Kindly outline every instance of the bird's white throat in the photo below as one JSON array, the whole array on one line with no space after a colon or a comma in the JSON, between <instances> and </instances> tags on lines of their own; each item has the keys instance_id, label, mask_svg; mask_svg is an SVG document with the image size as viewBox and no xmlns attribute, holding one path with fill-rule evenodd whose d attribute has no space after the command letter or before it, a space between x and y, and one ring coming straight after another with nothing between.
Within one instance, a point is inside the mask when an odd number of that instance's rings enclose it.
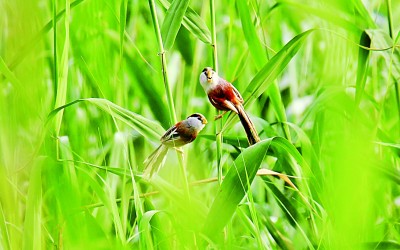
<instances>
[{"instance_id":1,"label":"bird's white throat","mask_svg":"<svg viewBox=\"0 0 400 250\"><path fill-rule=\"evenodd\" d=\"M207 75L202 72L199 79L202 86L206 93L208 94L208 92L214 89L217 85L219 80L219 76L215 73L213 75L211 82L208 82Z\"/></svg>"},{"instance_id":2,"label":"bird's white throat","mask_svg":"<svg viewBox=\"0 0 400 250\"><path fill-rule=\"evenodd\" d=\"M189 117L185 122L187 123L188 127L191 127L198 131L202 130L204 128L205 124L204 124L196 117Z\"/></svg>"}]
</instances>

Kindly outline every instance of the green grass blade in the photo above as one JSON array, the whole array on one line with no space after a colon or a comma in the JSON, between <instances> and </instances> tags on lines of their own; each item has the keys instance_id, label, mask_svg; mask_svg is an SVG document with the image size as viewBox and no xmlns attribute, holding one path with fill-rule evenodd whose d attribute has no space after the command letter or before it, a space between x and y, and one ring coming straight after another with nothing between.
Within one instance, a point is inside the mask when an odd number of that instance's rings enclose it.
<instances>
[{"instance_id":1,"label":"green grass blade","mask_svg":"<svg viewBox=\"0 0 400 250\"><path fill-rule=\"evenodd\" d=\"M24 58L34 51L33 47L38 44L40 40L44 38L46 33L50 31L53 26L53 20L51 20L28 42L23 46L22 47L13 58L9 64L9 69L13 70L16 66L20 64ZM56 22L57 22L65 15L66 9L62 9L56 16ZM86 0L77 0L71 3L70 4L70 9L71 9L77 6L81 3L85 1Z\"/></svg>"},{"instance_id":2,"label":"green grass blade","mask_svg":"<svg viewBox=\"0 0 400 250\"><path fill-rule=\"evenodd\" d=\"M252 80L249 84L246 89L243 93L243 97L245 101L244 105L245 107L251 104L263 93L270 87L273 82L284 69L291 60L293 58L304 43L309 34L310 34L315 30L311 29L300 34L295 37L288 43L273 57L267 62ZM223 129L223 131L230 127L232 124L234 118L238 119L236 116L230 115Z\"/></svg>"},{"instance_id":3,"label":"green grass blade","mask_svg":"<svg viewBox=\"0 0 400 250\"><path fill-rule=\"evenodd\" d=\"M55 104L55 108L64 105L66 102L67 91L68 79L68 72L69 66L68 68L69 48L69 30L70 8L69 1L66 1L65 21L64 26L65 24L65 34L64 45L60 65L61 67L60 72L56 72L56 74L59 74L59 82L54 82L57 87L57 94ZM62 109L55 117L55 133L57 137L59 136L63 115ZM54 44L54 47L57 47L57 44ZM56 25L56 23L53 24ZM57 58L54 59L57 60ZM57 62L54 63L57 64Z\"/></svg>"},{"instance_id":4,"label":"green grass blade","mask_svg":"<svg viewBox=\"0 0 400 250\"><path fill-rule=\"evenodd\" d=\"M292 1L280 0L273 8L282 7L287 7L294 8L296 12L302 12L314 15L333 24L345 29L349 32L353 34L357 34L362 31L365 27L364 28L360 27L353 20L349 20L355 16L349 16L344 15L334 8L326 9L328 8L320 8L316 7L296 1Z\"/></svg>"},{"instance_id":5,"label":"green grass blade","mask_svg":"<svg viewBox=\"0 0 400 250\"><path fill-rule=\"evenodd\" d=\"M243 198L249 188L246 182L252 183L252 182L263 159L271 143L272 139L268 139L260 142L252 146L245 149L237 158L234 162L234 164L230 169L221 185L218 193L212 205L208 214L204 225L203 232L209 239L215 239L222 231L222 230L232 217L239 203Z\"/></svg>"},{"instance_id":6,"label":"green grass blade","mask_svg":"<svg viewBox=\"0 0 400 250\"><path fill-rule=\"evenodd\" d=\"M248 8L247 1L237 0L236 2L238 11L240 16L243 29L244 36L247 42L252 57L256 64L259 69L267 62L267 58L265 50L262 45L257 35L255 28L251 19L250 12Z\"/></svg>"},{"instance_id":7,"label":"green grass blade","mask_svg":"<svg viewBox=\"0 0 400 250\"><path fill-rule=\"evenodd\" d=\"M211 44L211 33L204 21L194 10L189 7L187 7L186 12L183 18L183 22L182 23L186 29L200 40L205 43L207 44ZM163 6L166 10L170 8L170 3L166 0L159 0L159 1Z\"/></svg>"},{"instance_id":8,"label":"green grass blade","mask_svg":"<svg viewBox=\"0 0 400 250\"><path fill-rule=\"evenodd\" d=\"M17 86L21 86L21 84L14 74L7 66L3 59L3 58L0 57L0 73L4 75L9 81Z\"/></svg>"},{"instance_id":9,"label":"green grass blade","mask_svg":"<svg viewBox=\"0 0 400 250\"><path fill-rule=\"evenodd\" d=\"M120 4L120 22L119 33L120 49L120 53L121 57L123 56L124 48L124 43L125 29L127 13L127 7L128 1L126 0L122 0Z\"/></svg>"},{"instance_id":10,"label":"green grass blade","mask_svg":"<svg viewBox=\"0 0 400 250\"><path fill-rule=\"evenodd\" d=\"M167 11L164 21L162 25L161 32L164 44L164 48L167 50L171 49L174 43L179 30L181 26L184 15L188 7L190 1L188 0L173 0L173 1L170 7Z\"/></svg>"},{"instance_id":11,"label":"green grass blade","mask_svg":"<svg viewBox=\"0 0 400 250\"><path fill-rule=\"evenodd\" d=\"M367 77L366 74L369 59L370 51L361 47L359 48L358 63L357 74L356 87L356 91L355 106L358 107L360 103L362 96L363 95ZM371 43L371 39L370 38L367 34L366 32L363 32L360 39L360 45L361 45L365 47L370 48Z\"/></svg>"},{"instance_id":12,"label":"green grass blade","mask_svg":"<svg viewBox=\"0 0 400 250\"><path fill-rule=\"evenodd\" d=\"M265 64L262 68L252 80L244 92L243 97L246 101L245 102L245 106L246 106L254 102L270 85L275 78L280 74L295 55L304 43L306 38L315 30L311 29L300 34L295 37L280 50L269 62Z\"/></svg>"},{"instance_id":13,"label":"green grass blade","mask_svg":"<svg viewBox=\"0 0 400 250\"><path fill-rule=\"evenodd\" d=\"M3 206L0 202L0 247L3 249L7 250L11 249L10 244L10 239L8 230L7 225L7 223L4 212Z\"/></svg>"},{"instance_id":14,"label":"green grass blade","mask_svg":"<svg viewBox=\"0 0 400 250\"><path fill-rule=\"evenodd\" d=\"M42 241L42 202L42 165L45 158L38 158L35 163L30 175L29 185L25 215L23 246L24 249L41 249Z\"/></svg>"},{"instance_id":15,"label":"green grass blade","mask_svg":"<svg viewBox=\"0 0 400 250\"><path fill-rule=\"evenodd\" d=\"M94 104L104 111L131 127L147 138L157 140L164 134L165 130L159 124L140 115L125 109L105 99L95 98L91 98L87 99L79 99L57 108L51 112L48 116L48 121L54 117L57 113L66 108L77 103L82 102L88 102Z\"/></svg>"}]
</instances>

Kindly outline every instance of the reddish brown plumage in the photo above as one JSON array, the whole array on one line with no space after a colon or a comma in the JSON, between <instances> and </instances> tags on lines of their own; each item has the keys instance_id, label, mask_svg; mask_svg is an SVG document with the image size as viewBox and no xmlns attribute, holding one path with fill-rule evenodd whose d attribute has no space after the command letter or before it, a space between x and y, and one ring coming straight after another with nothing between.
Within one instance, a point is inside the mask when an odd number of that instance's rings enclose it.
<instances>
[{"instance_id":1,"label":"reddish brown plumage","mask_svg":"<svg viewBox=\"0 0 400 250\"><path fill-rule=\"evenodd\" d=\"M243 99L238 91L232 84L225 80L221 78L219 78L218 84L212 89L207 93L209 99L213 106L220 110L226 111L230 110L237 113L244 128L250 145L257 143L260 139L256 130L253 124L248 116L244 110L242 103L243 103Z\"/></svg>"}]
</instances>

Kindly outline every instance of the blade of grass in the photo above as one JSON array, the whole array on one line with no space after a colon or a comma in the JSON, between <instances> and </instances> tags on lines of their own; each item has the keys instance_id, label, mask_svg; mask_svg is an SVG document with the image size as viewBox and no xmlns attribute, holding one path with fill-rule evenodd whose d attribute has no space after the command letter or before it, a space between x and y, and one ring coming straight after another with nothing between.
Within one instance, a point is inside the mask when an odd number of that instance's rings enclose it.
<instances>
[{"instance_id":1,"label":"blade of grass","mask_svg":"<svg viewBox=\"0 0 400 250\"><path fill-rule=\"evenodd\" d=\"M64 109L70 106L80 102L88 102L94 104L104 111L111 115L113 117L118 119L137 131L141 134L147 138L159 141L157 140L165 133L164 129L157 123L142 116L130 111L123 108L105 99L95 98L90 98L86 99L79 99L57 108L48 114L47 123L59 112Z\"/></svg>"},{"instance_id":2,"label":"blade of grass","mask_svg":"<svg viewBox=\"0 0 400 250\"><path fill-rule=\"evenodd\" d=\"M46 24L38 33L37 35L36 35L19 50L9 64L8 68L11 70L14 70L16 66L20 64L24 58L28 56L31 52L36 51L32 48L38 44L40 40L47 36L44 35L52 29L50 28L54 28L54 18ZM56 22L57 22L65 15L66 11L66 9L62 9L55 17ZM77 0L69 4L71 10L72 9L77 6L85 0Z\"/></svg>"},{"instance_id":3,"label":"blade of grass","mask_svg":"<svg viewBox=\"0 0 400 250\"><path fill-rule=\"evenodd\" d=\"M9 81L17 86L21 86L21 84L20 82L14 74L7 66L3 59L3 58L0 57L0 73L2 73Z\"/></svg>"},{"instance_id":4,"label":"blade of grass","mask_svg":"<svg viewBox=\"0 0 400 250\"><path fill-rule=\"evenodd\" d=\"M59 74L59 78L55 77L55 86L57 86L57 94L55 104L55 108L64 105L66 102L67 91L68 79L68 66L69 42L69 29L70 11L70 7L69 0L67 0L65 10L66 8L65 15L65 37L63 50L60 65L61 63L61 71L56 73L55 75ZM55 121L55 133L56 137L59 137L60 130L63 117L63 110L56 114ZM55 40L54 48L58 47L57 46L57 40ZM57 57L53 59L55 60L55 65L57 65ZM54 22L54 26L56 26L56 22ZM56 34L53 36L55 37L58 35ZM57 53L56 51L53 53ZM56 28L55 31L56 33Z\"/></svg>"},{"instance_id":5,"label":"blade of grass","mask_svg":"<svg viewBox=\"0 0 400 250\"><path fill-rule=\"evenodd\" d=\"M0 230L1 234L0 239L1 239L0 244L0 246L4 249L8 250L11 249L10 244L10 239L9 232L7 226L7 222L5 216L3 206L1 202L0 204Z\"/></svg>"},{"instance_id":6,"label":"blade of grass","mask_svg":"<svg viewBox=\"0 0 400 250\"><path fill-rule=\"evenodd\" d=\"M358 60L357 73L356 86L356 90L355 107L359 108L358 107L361 101L362 95L363 95L366 82L367 75L367 68L369 60L370 51L360 47L359 49ZM370 38L365 31L364 31L361 36L360 40L360 44L365 47L369 48L371 45L371 40Z\"/></svg>"},{"instance_id":7,"label":"blade of grass","mask_svg":"<svg viewBox=\"0 0 400 250\"><path fill-rule=\"evenodd\" d=\"M246 107L253 103L256 99L270 87L273 81L283 70L291 60L294 57L305 41L309 34L315 30L311 29L300 34L295 37L288 43L273 57L267 62L252 80L243 93L243 97L245 101L244 106ZM237 117L231 114L227 120L222 130L223 131L227 130L228 128L232 126L234 119L238 119Z\"/></svg>"},{"instance_id":8,"label":"blade of grass","mask_svg":"<svg viewBox=\"0 0 400 250\"><path fill-rule=\"evenodd\" d=\"M309 169L309 167L295 147L286 139L279 137L274 137L260 142L243 150L241 154L235 159L234 164L228 172L220 187L219 191L212 205L208 214L204 225L203 232L208 238L216 240L216 238L233 215L238 204L242 200L253 180L262 161L270 146L283 151L289 156L293 157L297 163L293 163L295 165L299 164L303 168ZM289 172L296 173L299 177L301 173L298 166L292 166ZM289 180L289 183L296 191L297 189L286 176L285 181ZM305 203L311 206L301 193L299 193Z\"/></svg>"},{"instance_id":9,"label":"blade of grass","mask_svg":"<svg viewBox=\"0 0 400 250\"><path fill-rule=\"evenodd\" d=\"M234 162L227 174L219 189L219 191L211 207L204 224L203 231L206 237L210 238L211 240L215 240L225 226L229 221L233 215L239 202L242 200L249 187L246 186L247 180L251 184L263 159L271 143L272 139L267 139L245 149L243 151Z\"/></svg>"},{"instance_id":10,"label":"blade of grass","mask_svg":"<svg viewBox=\"0 0 400 250\"><path fill-rule=\"evenodd\" d=\"M181 26L184 15L188 7L190 0L173 0L172 3L168 9L161 29L161 33L164 43L164 47L167 51L171 49L174 43L179 30Z\"/></svg>"},{"instance_id":11,"label":"blade of grass","mask_svg":"<svg viewBox=\"0 0 400 250\"><path fill-rule=\"evenodd\" d=\"M189 7L188 7L184 16L183 15L183 19L182 23L186 29L203 42L207 44L211 44L211 34L207 26L204 21L194 10ZM159 0L159 1L163 6L166 10L170 8L170 3L166 0Z\"/></svg>"},{"instance_id":12,"label":"blade of grass","mask_svg":"<svg viewBox=\"0 0 400 250\"><path fill-rule=\"evenodd\" d=\"M23 245L24 249L41 249L42 243L42 184L42 165L45 159L46 158L37 158L32 169L29 184L27 199L26 209L25 214Z\"/></svg>"}]
</instances>

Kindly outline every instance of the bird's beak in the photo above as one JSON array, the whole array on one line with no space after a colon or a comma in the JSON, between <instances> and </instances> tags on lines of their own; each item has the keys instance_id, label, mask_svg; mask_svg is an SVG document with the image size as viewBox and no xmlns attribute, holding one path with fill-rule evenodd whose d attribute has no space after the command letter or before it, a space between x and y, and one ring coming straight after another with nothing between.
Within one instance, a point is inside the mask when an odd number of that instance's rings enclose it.
<instances>
[{"instance_id":1,"label":"bird's beak","mask_svg":"<svg viewBox=\"0 0 400 250\"><path fill-rule=\"evenodd\" d=\"M206 118L204 118L203 123L203 124L207 124L208 122Z\"/></svg>"},{"instance_id":2,"label":"bird's beak","mask_svg":"<svg viewBox=\"0 0 400 250\"><path fill-rule=\"evenodd\" d=\"M211 83L212 79L212 72L213 71L210 70L206 71L207 81L209 83Z\"/></svg>"}]
</instances>

